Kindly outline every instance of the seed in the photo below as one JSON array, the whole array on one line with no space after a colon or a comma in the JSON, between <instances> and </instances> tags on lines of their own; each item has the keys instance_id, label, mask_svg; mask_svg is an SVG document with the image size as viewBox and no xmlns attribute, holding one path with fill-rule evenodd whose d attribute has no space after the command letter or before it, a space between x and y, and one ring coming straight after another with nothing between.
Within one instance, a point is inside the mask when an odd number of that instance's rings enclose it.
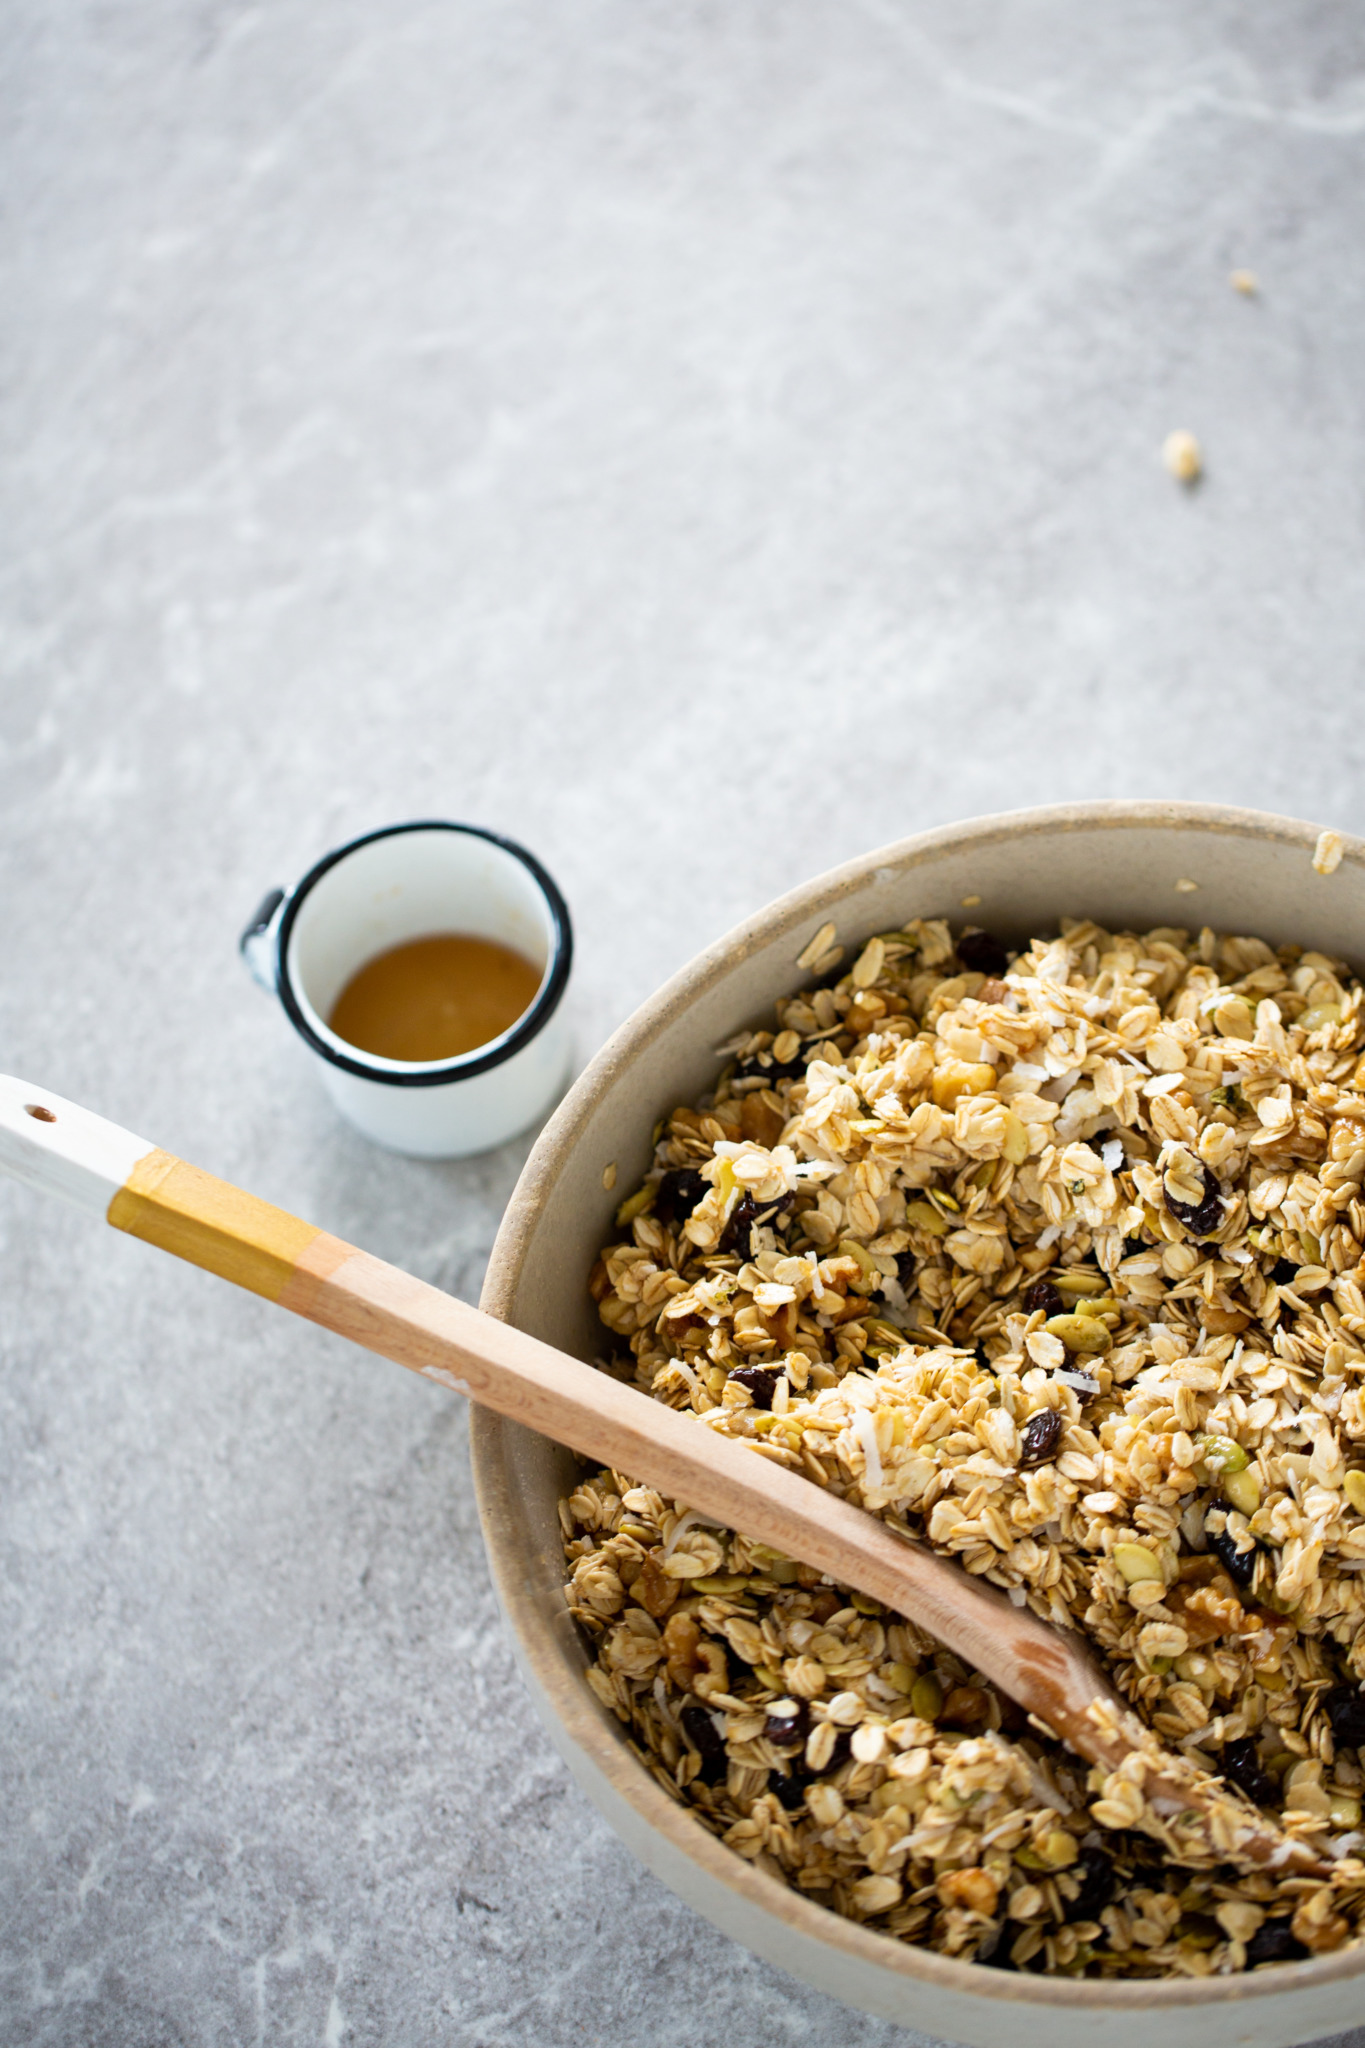
<instances>
[{"instance_id":1,"label":"seed","mask_svg":"<svg viewBox=\"0 0 1365 2048\"><path fill-rule=\"evenodd\" d=\"M1008 971L1009 957L1003 944L989 933L979 928L966 928L957 941L957 953L963 967L970 972L978 972L993 978L1002 976Z\"/></svg>"},{"instance_id":2,"label":"seed","mask_svg":"<svg viewBox=\"0 0 1365 2048\"><path fill-rule=\"evenodd\" d=\"M1116 1566L1127 1583L1134 1584L1146 1581L1161 1581L1164 1577L1162 1566L1156 1555L1144 1546L1130 1542L1122 1542L1115 1545L1112 1555Z\"/></svg>"},{"instance_id":3,"label":"seed","mask_svg":"<svg viewBox=\"0 0 1365 2048\"><path fill-rule=\"evenodd\" d=\"M1055 1453L1062 1434L1063 1420L1059 1410L1048 1408L1039 1411L1029 1419L1023 1432L1018 1463L1021 1470L1036 1467L1049 1461Z\"/></svg>"},{"instance_id":4,"label":"seed","mask_svg":"<svg viewBox=\"0 0 1365 2048\"><path fill-rule=\"evenodd\" d=\"M1257 1805L1268 1806L1276 1802L1278 1787L1261 1762L1256 1737L1248 1735L1225 1745L1222 1754L1223 1774Z\"/></svg>"},{"instance_id":5,"label":"seed","mask_svg":"<svg viewBox=\"0 0 1365 2048\"><path fill-rule=\"evenodd\" d=\"M1035 1844L1037 1851L1049 1868L1057 1869L1070 1867L1077 1861L1078 1847L1075 1837L1064 1828L1053 1828L1043 1835Z\"/></svg>"},{"instance_id":6,"label":"seed","mask_svg":"<svg viewBox=\"0 0 1365 2048\"><path fill-rule=\"evenodd\" d=\"M1065 1301L1057 1287L1049 1280L1040 1277L1024 1290L1021 1300L1022 1309L1028 1315L1042 1310L1046 1318L1052 1318L1065 1313Z\"/></svg>"},{"instance_id":7,"label":"seed","mask_svg":"<svg viewBox=\"0 0 1365 2048\"><path fill-rule=\"evenodd\" d=\"M946 1236L949 1226L947 1220L928 1200L918 1199L907 1204L906 1213L907 1224L933 1236ZM906 1258L909 1254L901 1254L899 1258Z\"/></svg>"},{"instance_id":8,"label":"seed","mask_svg":"<svg viewBox=\"0 0 1365 2048\"><path fill-rule=\"evenodd\" d=\"M1347 1472L1343 1484L1343 1489L1349 1503L1358 1513L1365 1514L1365 1470L1355 1469Z\"/></svg>"},{"instance_id":9,"label":"seed","mask_svg":"<svg viewBox=\"0 0 1365 2048\"><path fill-rule=\"evenodd\" d=\"M1250 1586L1254 1577L1257 1552L1254 1542L1246 1550L1239 1550L1235 1536L1225 1525L1222 1530L1205 1532L1212 1547L1238 1586L1245 1588Z\"/></svg>"},{"instance_id":10,"label":"seed","mask_svg":"<svg viewBox=\"0 0 1365 2048\"><path fill-rule=\"evenodd\" d=\"M1252 1469L1243 1469L1224 1473L1221 1489L1232 1506L1246 1516L1254 1514L1259 1506L1261 1498L1261 1485L1257 1475Z\"/></svg>"},{"instance_id":11,"label":"seed","mask_svg":"<svg viewBox=\"0 0 1365 2048\"><path fill-rule=\"evenodd\" d=\"M1340 1005L1328 1002L1311 1006L1304 1011L1297 1020L1299 1027L1307 1033L1312 1033L1339 1022L1342 1014Z\"/></svg>"},{"instance_id":12,"label":"seed","mask_svg":"<svg viewBox=\"0 0 1365 2048\"><path fill-rule=\"evenodd\" d=\"M668 1226L684 1220L691 1215L708 1191L708 1185L699 1171L691 1168L680 1168L665 1172L658 1186L654 1213Z\"/></svg>"},{"instance_id":13,"label":"seed","mask_svg":"<svg viewBox=\"0 0 1365 2048\"><path fill-rule=\"evenodd\" d=\"M1211 1472L1224 1476L1242 1471L1249 1465L1249 1456L1245 1449L1233 1439L1223 1436L1210 1436L1201 1440L1201 1457Z\"/></svg>"},{"instance_id":14,"label":"seed","mask_svg":"<svg viewBox=\"0 0 1365 2048\"><path fill-rule=\"evenodd\" d=\"M918 1718L930 1722L936 1721L944 1703L943 1689L937 1677L932 1673L924 1673L916 1679L910 1693L911 1713Z\"/></svg>"},{"instance_id":15,"label":"seed","mask_svg":"<svg viewBox=\"0 0 1365 2048\"><path fill-rule=\"evenodd\" d=\"M1202 472L1202 451L1196 437L1187 430L1180 429L1170 433L1163 444L1162 455L1163 461L1170 474L1183 483L1190 485L1198 480Z\"/></svg>"},{"instance_id":16,"label":"seed","mask_svg":"<svg viewBox=\"0 0 1365 2048\"><path fill-rule=\"evenodd\" d=\"M1104 1352L1112 1347L1112 1338L1106 1326L1092 1314L1088 1316L1075 1313L1058 1315L1049 1318L1044 1327L1051 1334L1059 1338L1068 1350L1074 1352Z\"/></svg>"},{"instance_id":17,"label":"seed","mask_svg":"<svg viewBox=\"0 0 1365 2048\"><path fill-rule=\"evenodd\" d=\"M1351 1685L1339 1685L1325 1695L1322 1704L1332 1729L1333 1737L1338 1746L1357 1747L1365 1744L1365 1693Z\"/></svg>"}]
</instances>

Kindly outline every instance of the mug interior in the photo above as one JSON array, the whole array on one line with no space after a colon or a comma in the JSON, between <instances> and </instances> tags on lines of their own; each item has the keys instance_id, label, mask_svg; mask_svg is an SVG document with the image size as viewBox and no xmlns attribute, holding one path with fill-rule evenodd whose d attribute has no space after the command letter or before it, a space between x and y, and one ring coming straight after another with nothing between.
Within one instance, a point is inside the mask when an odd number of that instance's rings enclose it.
<instances>
[{"instance_id":1,"label":"mug interior","mask_svg":"<svg viewBox=\"0 0 1365 2048\"><path fill-rule=\"evenodd\" d=\"M331 1030L326 1020L350 977L375 956L407 941L444 933L461 933L498 941L516 950L540 969L540 983L526 1010L538 1002L554 966L558 925L537 876L513 851L476 831L443 826L399 829L370 838L342 854L313 881L297 904L281 968L307 1026L325 1046L375 1072L401 1075L458 1068L462 1060L482 1060L517 1029L527 1010L498 1037L457 1058L428 1062L397 1061L360 1051Z\"/></svg>"}]
</instances>

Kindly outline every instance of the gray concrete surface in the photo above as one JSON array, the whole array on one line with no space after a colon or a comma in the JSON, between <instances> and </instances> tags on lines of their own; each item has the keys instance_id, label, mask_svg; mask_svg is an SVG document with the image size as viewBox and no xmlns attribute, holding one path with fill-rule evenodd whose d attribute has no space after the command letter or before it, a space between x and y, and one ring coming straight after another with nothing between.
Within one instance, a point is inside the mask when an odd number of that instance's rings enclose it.
<instances>
[{"instance_id":1,"label":"gray concrete surface","mask_svg":"<svg viewBox=\"0 0 1365 2048\"><path fill-rule=\"evenodd\" d=\"M0 1061L471 1297L527 1143L459 1167L380 1157L335 1123L278 1013L239 973L234 933L260 891L354 830L421 812L479 819L526 838L564 881L582 945L573 999L583 1054L674 966L768 896L846 855L940 819L1078 794L1177 794L1258 804L1361 830L1365 623L1365 22L1353 4L920 0L579 0L570 8L476 1L12 0L3 17L3 690L0 696ZM839 2009L734 1949L636 1869L575 1792L528 1712L489 1596L457 1402L58 1209L0 1189L1 2039L51 2048L394 2043L406 2048L902 2048L919 2037ZM1184 493L1157 453L1176 425L1202 437L1207 479ZM1229 289L1236 264L1260 274L1258 298Z\"/></svg>"}]
</instances>

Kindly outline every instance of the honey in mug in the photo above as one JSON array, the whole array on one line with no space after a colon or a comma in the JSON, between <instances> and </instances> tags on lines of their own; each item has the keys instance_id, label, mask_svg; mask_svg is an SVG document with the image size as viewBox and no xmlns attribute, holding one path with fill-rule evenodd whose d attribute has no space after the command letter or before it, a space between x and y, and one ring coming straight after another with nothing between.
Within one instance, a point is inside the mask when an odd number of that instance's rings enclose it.
<instances>
[{"instance_id":1,"label":"honey in mug","mask_svg":"<svg viewBox=\"0 0 1365 2048\"><path fill-rule=\"evenodd\" d=\"M529 1007L541 983L541 969L506 944L467 933L442 933L403 942L372 957L347 981L328 1018L330 1029L349 1044L373 1056L418 1064L449 1059L472 1051L505 1033Z\"/></svg>"}]
</instances>

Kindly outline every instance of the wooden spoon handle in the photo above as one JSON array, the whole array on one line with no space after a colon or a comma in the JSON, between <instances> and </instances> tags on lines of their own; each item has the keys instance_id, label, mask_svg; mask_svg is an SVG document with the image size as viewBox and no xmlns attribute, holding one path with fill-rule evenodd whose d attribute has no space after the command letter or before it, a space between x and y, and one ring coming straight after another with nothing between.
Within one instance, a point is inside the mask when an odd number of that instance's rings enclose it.
<instances>
[{"instance_id":1,"label":"wooden spoon handle","mask_svg":"<svg viewBox=\"0 0 1365 2048\"><path fill-rule=\"evenodd\" d=\"M900 1538L879 1519L823 1490L767 1457L477 1309L111 1125L47 1091L0 1077L0 1168L103 1214L116 1227L272 1301L639 1481L719 1522L880 1600L945 1642L1084 1753L1096 1753L1096 1737L1085 1712L1096 1697L1113 1698L1111 1687L1075 1638L1066 1638L961 1569Z\"/></svg>"},{"instance_id":2,"label":"wooden spoon handle","mask_svg":"<svg viewBox=\"0 0 1365 2048\"><path fill-rule=\"evenodd\" d=\"M0 1169L106 1215L108 1222L658 1490L662 1494L878 1600L940 1639L1086 1757L1113 1769L1130 1753L1137 1730L1121 1713L1111 1733L1102 1733L1088 1710L1098 1701L1119 1705L1110 1682L1077 1636L1050 1627L983 1582L891 1530L885 1523L739 1442L344 1242L134 1137L48 1092L0 1076ZM1244 1846L1243 1853L1266 1856L1284 1838L1268 1835L1266 1848Z\"/></svg>"}]
</instances>

